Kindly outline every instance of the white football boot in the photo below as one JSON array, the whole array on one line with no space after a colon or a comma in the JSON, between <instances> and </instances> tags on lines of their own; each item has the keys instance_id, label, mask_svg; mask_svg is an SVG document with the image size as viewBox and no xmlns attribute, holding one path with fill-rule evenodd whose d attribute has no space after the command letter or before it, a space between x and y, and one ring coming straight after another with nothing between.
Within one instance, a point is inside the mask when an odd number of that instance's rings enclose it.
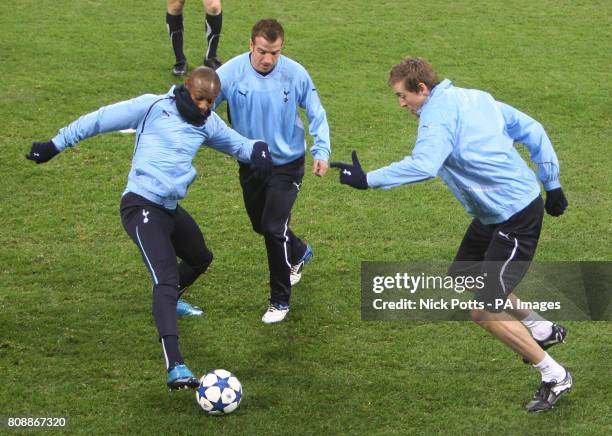
<instances>
[{"instance_id":1,"label":"white football boot","mask_svg":"<svg viewBox=\"0 0 612 436\"><path fill-rule=\"evenodd\" d=\"M270 304L267 310L262 317L262 322L266 324L271 324L280 322L284 320L287 315L289 311L289 305L274 303L275 304Z\"/></svg>"}]
</instances>

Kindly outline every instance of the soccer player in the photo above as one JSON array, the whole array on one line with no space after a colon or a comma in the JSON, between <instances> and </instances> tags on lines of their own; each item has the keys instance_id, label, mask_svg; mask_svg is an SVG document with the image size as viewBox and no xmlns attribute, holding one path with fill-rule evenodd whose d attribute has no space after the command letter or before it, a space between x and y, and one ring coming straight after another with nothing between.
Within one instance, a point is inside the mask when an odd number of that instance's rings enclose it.
<instances>
[{"instance_id":1,"label":"soccer player","mask_svg":"<svg viewBox=\"0 0 612 436\"><path fill-rule=\"evenodd\" d=\"M136 129L135 147L126 188L121 200L120 211L124 229L137 246L153 281L152 309L165 359L167 374L167 384L171 389L194 388L198 386L198 380L185 364L179 349L177 315L199 315L201 311L178 297L209 267L213 258L200 229L189 213L178 204L197 175L191 162L202 144L234 157L245 164L252 165L257 176L264 177L273 169L267 145L260 141L249 140L228 127L211 109L220 89L220 81L214 70L207 67L197 67L181 86L173 86L166 95L148 94L101 108L78 119L60 130L52 140L45 142L34 142L26 158L39 164L46 162L62 151L84 139L103 133L129 128Z\"/></svg>"},{"instance_id":2,"label":"soccer player","mask_svg":"<svg viewBox=\"0 0 612 436\"><path fill-rule=\"evenodd\" d=\"M186 57L183 51L183 9L185 0L167 0L167 4L166 21L170 38L176 61L172 69L172 74L176 76L186 75L188 66ZM222 11L221 0L202 0L206 14L205 19L207 46L207 50L204 56L203 64L211 68L216 69L222 64L217 55L217 49L219 42L222 26Z\"/></svg>"},{"instance_id":3,"label":"soccer player","mask_svg":"<svg viewBox=\"0 0 612 436\"><path fill-rule=\"evenodd\" d=\"M329 128L325 112L311 78L303 66L281 54L284 42L284 29L277 20L268 18L258 21L251 30L250 51L233 58L217 70L221 80L222 88L215 106L226 100L228 104L228 116L231 120L232 127L244 136L262 138L269 144L274 166L271 176L263 180L256 177L250 167L241 163L239 169L239 177L243 192L245 206L254 231L264 236L268 260L271 294L268 308L261 320L268 324L282 321L288 313L292 286L299 282L304 264L312 258L312 249L293 233L289 226L292 208L301 186L304 170L306 145L304 127L300 118L299 108L304 108L309 122L310 135L314 138L314 145L310 148L313 158L313 174L321 178L327 172L330 153Z\"/></svg>"},{"instance_id":4,"label":"soccer player","mask_svg":"<svg viewBox=\"0 0 612 436\"><path fill-rule=\"evenodd\" d=\"M563 213L568 204L560 185L558 160L551 143L540 123L509 105L497 101L487 92L456 87L448 80L439 81L436 73L429 63L419 58L407 58L391 69L388 83L398 97L400 106L419 118L416 143L411 156L366 174L362 169L355 151L352 155L352 164L332 163L331 167L340 168L340 182L359 189L376 188L387 189L440 176L459 201L474 218L467 230L449 273L484 271L489 279L482 291L476 290L475 299L484 308L470 310L473 320L540 370L542 383L535 396L525 407L530 411L551 410L560 396L572 388L572 378L569 372L543 350L565 339L565 329L542 318L530 311L503 312L495 301L517 300L511 292L525 274L528 263L533 259L540 234L544 210L556 217ZM523 144L529 150L531 159L538 167L537 177L515 149L514 142ZM546 203L541 199L538 178L546 192ZM511 314L523 319L522 324Z\"/></svg>"}]
</instances>

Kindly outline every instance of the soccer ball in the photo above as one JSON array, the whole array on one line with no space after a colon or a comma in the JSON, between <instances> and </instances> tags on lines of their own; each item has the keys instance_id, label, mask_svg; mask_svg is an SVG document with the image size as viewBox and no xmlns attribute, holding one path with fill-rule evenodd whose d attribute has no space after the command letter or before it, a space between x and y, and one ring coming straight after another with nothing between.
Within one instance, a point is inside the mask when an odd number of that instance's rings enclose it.
<instances>
[{"instance_id":1,"label":"soccer ball","mask_svg":"<svg viewBox=\"0 0 612 436\"><path fill-rule=\"evenodd\" d=\"M222 369L216 369L203 376L200 380L200 385L196 391L196 400L203 410L210 414L217 415L222 415L230 413L237 409L242 399L242 386L238 379L230 372Z\"/></svg>"}]
</instances>

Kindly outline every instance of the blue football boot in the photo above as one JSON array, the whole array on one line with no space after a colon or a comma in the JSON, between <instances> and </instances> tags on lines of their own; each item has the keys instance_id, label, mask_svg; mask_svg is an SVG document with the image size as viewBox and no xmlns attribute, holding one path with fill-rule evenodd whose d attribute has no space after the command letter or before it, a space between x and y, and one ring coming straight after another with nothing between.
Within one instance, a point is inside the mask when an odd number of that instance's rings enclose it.
<instances>
[{"instance_id":1,"label":"blue football boot","mask_svg":"<svg viewBox=\"0 0 612 436\"><path fill-rule=\"evenodd\" d=\"M305 253L301 259L294 265L291 266L290 275L290 280L291 286L295 286L301 279L303 269L304 265L310 261L313 256L313 251L311 245L307 244Z\"/></svg>"},{"instance_id":2,"label":"blue football boot","mask_svg":"<svg viewBox=\"0 0 612 436\"><path fill-rule=\"evenodd\" d=\"M194 375L185 364L177 365L168 372L167 379L167 385L171 390L175 390L191 388L194 389L198 387L200 383L198 379Z\"/></svg>"},{"instance_id":3,"label":"blue football boot","mask_svg":"<svg viewBox=\"0 0 612 436\"><path fill-rule=\"evenodd\" d=\"M186 316L200 316L203 314L203 310L201 308L192 305L183 299L179 299L177 302L177 306L176 310L177 316L181 317Z\"/></svg>"}]
</instances>

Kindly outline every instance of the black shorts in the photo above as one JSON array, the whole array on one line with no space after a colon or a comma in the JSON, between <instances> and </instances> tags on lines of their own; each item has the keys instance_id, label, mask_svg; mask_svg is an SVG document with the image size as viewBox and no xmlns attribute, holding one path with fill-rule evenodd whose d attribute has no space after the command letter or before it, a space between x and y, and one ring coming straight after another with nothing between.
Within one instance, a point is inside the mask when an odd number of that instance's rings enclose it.
<instances>
[{"instance_id":1,"label":"black shorts","mask_svg":"<svg viewBox=\"0 0 612 436\"><path fill-rule=\"evenodd\" d=\"M474 219L468 228L449 271L449 276L481 276L484 286L474 288L475 300L484 303L484 309L490 312L501 312L505 301L524 277L535 254L540 235L544 211L544 204L543 199L539 196L525 208L515 214L506 221L501 223L488 225L482 224L478 219Z\"/></svg>"}]
</instances>

